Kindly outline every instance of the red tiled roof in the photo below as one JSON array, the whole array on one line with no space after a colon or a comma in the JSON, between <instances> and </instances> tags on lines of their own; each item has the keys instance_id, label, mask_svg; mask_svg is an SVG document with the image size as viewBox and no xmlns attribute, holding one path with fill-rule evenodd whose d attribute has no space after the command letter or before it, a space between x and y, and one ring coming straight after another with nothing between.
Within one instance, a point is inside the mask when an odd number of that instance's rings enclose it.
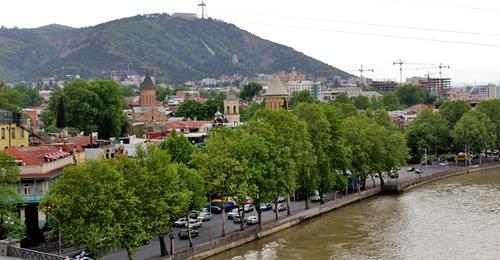
<instances>
[{"instance_id":1,"label":"red tiled roof","mask_svg":"<svg viewBox=\"0 0 500 260\"><path fill-rule=\"evenodd\" d=\"M199 129L204 125L212 122L210 121L178 121L174 122L170 122L166 123L166 128L169 129Z\"/></svg>"},{"instance_id":2,"label":"red tiled roof","mask_svg":"<svg viewBox=\"0 0 500 260\"><path fill-rule=\"evenodd\" d=\"M62 167L61 169L57 169L43 174L20 174L20 178L21 180L32 179L41 179L52 178L60 175L63 171Z\"/></svg>"},{"instance_id":3,"label":"red tiled roof","mask_svg":"<svg viewBox=\"0 0 500 260\"><path fill-rule=\"evenodd\" d=\"M45 159L46 155L55 153L59 152L59 148L52 146L39 146L37 147L12 147L5 149L5 152L13 156L18 160L24 161L26 165L40 165L45 163L46 161Z\"/></svg>"}]
</instances>

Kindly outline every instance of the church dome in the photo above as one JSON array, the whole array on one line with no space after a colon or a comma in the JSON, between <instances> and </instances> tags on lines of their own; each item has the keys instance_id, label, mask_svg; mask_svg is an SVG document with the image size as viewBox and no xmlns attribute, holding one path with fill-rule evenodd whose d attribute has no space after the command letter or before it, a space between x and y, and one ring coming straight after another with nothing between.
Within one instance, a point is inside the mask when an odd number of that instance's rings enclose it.
<instances>
[{"instance_id":1,"label":"church dome","mask_svg":"<svg viewBox=\"0 0 500 260\"><path fill-rule=\"evenodd\" d=\"M145 78L143 82L141 83L140 88L141 92L143 90L155 90L155 86L154 83L151 78L149 74L150 73L148 73Z\"/></svg>"}]
</instances>

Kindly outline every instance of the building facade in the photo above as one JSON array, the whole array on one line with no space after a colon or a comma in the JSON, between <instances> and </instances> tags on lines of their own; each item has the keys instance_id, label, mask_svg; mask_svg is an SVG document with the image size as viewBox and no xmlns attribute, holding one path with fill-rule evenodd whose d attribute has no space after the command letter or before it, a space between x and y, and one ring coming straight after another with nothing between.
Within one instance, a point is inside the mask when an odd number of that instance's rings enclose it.
<instances>
[{"instance_id":1,"label":"building facade","mask_svg":"<svg viewBox=\"0 0 500 260\"><path fill-rule=\"evenodd\" d=\"M237 126L240 122L239 101L231 88L228 94L226 99L224 101L224 117L225 121L231 125Z\"/></svg>"},{"instance_id":2,"label":"building facade","mask_svg":"<svg viewBox=\"0 0 500 260\"><path fill-rule=\"evenodd\" d=\"M290 96L292 96L294 92L307 91L311 94L312 97L319 100L320 98L321 86L321 82L316 81L302 80L295 80L293 81L289 81L287 84L287 89Z\"/></svg>"},{"instance_id":3,"label":"building facade","mask_svg":"<svg viewBox=\"0 0 500 260\"><path fill-rule=\"evenodd\" d=\"M7 149L11 147L27 147L29 144L29 133L21 124L21 114L5 110L0 110L0 151Z\"/></svg>"},{"instance_id":4,"label":"building facade","mask_svg":"<svg viewBox=\"0 0 500 260\"><path fill-rule=\"evenodd\" d=\"M139 107L132 107L132 118L134 122L138 122L142 123L149 122L166 122L168 119L166 114L167 110L161 103L157 101L156 96L155 85L149 74L147 74L144 80L141 84L140 88Z\"/></svg>"},{"instance_id":5,"label":"building facade","mask_svg":"<svg viewBox=\"0 0 500 260\"><path fill-rule=\"evenodd\" d=\"M288 107L289 95L285 87L279 78L275 77L272 82L271 84L266 91L265 95L264 96L264 101L266 105L266 108L272 110L288 109Z\"/></svg>"}]
</instances>

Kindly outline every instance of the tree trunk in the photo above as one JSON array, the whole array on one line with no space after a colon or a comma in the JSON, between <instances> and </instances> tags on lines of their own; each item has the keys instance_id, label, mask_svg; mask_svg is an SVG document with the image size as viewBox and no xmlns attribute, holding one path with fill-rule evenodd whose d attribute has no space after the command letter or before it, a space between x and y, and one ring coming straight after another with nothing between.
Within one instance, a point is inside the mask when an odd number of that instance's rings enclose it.
<instances>
[{"instance_id":1,"label":"tree trunk","mask_svg":"<svg viewBox=\"0 0 500 260\"><path fill-rule=\"evenodd\" d=\"M221 216L222 218L222 237L225 237L225 203L223 202L222 208L222 212Z\"/></svg>"},{"instance_id":2,"label":"tree trunk","mask_svg":"<svg viewBox=\"0 0 500 260\"><path fill-rule=\"evenodd\" d=\"M381 188L385 187L384 186L384 182L382 174L379 174L380 184Z\"/></svg>"},{"instance_id":3,"label":"tree trunk","mask_svg":"<svg viewBox=\"0 0 500 260\"><path fill-rule=\"evenodd\" d=\"M262 230L262 212L260 208L260 204L259 207L257 207L258 218L259 222L259 230Z\"/></svg>"},{"instance_id":4,"label":"tree trunk","mask_svg":"<svg viewBox=\"0 0 500 260\"><path fill-rule=\"evenodd\" d=\"M319 191L320 201L321 206L323 204L325 204L324 197L324 193L321 189L321 191Z\"/></svg>"},{"instance_id":5,"label":"tree trunk","mask_svg":"<svg viewBox=\"0 0 500 260\"><path fill-rule=\"evenodd\" d=\"M310 207L309 203L309 199L306 195L305 202L305 209L309 209Z\"/></svg>"},{"instance_id":6,"label":"tree trunk","mask_svg":"<svg viewBox=\"0 0 500 260\"><path fill-rule=\"evenodd\" d=\"M160 246L161 256L167 256L168 254L168 252L164 238L164 235L158 235L159 241L160 242Z\"/></svg>"},{"instance_id":7,"label":"tree trunk","mask_svg":"<svg viewBox=\"0 0 500 260\"><path fill-rule=\"evenodd\" d=\"M291 209L290 211L291 206L291 202L290 202L291 200L289 194L287 197L287 216L290 216L291 214Z\"/></svg>"},{"instance_id":8,"label":"tree trunk","mask_svg":"<svg viewBox=\"0 0 500 260\"><path fill-rule=\"evenodd\" d=\"M244 208L245 204L243 204L241 212L239 212L240 222L241 220L240 225L240 231L244 231L244 224L245 224L244 222L245 212Z\"/></svg>"},{"instance_id":9,"label":"tree trunk","mask_svg":"<svg viewBox=\"0 0 500 260\"><path fill-rule=\"evenodd\" d=\"M371 174L370 178L371 177L373 183L373 187L376 187L375 179ZM378 175L381 176L381 174Z\"/></svg>"},{"instance_id":10,"label":"tree trunk","mask_svg":"<svg viewBox=\"0 0 500 260\"><path fill-rule=\"evenodd\" d=\"M275 203L275 218L277 221L279 217L278 210L279 212L278 207L279 194L276 198Z\"/></svg>"},{"instance_id":11,"label":"tree trunk","mask_svg":"<svg viewBox=\"0 0 500 260\"><path fill-rule=\"evenodd\" d=\"M187 225L188 233L189 245L191 249L193 246L191 234L191 229L190 222L189 211L187 214Z\"/></svg>"},{"instance_id":12,"label":"tree trunk","mask_svg":"<svg viewBox=\"0 0 500 260\"><path fill-rule=\"evenodd\" d=\"M127 254L127 256L129 260L133 260L133 252L132 248L126 248Z\"/></svg>"}]
</instances>

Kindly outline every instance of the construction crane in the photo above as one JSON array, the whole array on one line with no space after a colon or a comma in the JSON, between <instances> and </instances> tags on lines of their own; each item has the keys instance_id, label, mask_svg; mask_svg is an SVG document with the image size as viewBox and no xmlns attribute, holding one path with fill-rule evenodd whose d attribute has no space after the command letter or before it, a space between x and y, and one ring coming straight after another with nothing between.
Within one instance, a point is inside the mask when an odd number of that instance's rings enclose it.
<instances>
[{"instance_id":1,"label":"construction crane","mask_svg":"<svg viewBox=\"0 0 500 260\"><path fill-rule=\"evenodd\" d=\"M412 66L417 65L421 65L434 66L434 64L422 63L409 62L405 62L400 59L397 61L393 62L393 65L399 65L400 77L400 84L403 84L403 70L414 70L427 69L427 67L415 68L403 68L403 65L410 65Z\"/></svg>"},{"instance_id":2,"label":"construction crane","mask_svg":"<svg viewBox=\"0 0 500 260\"><path fill-rule=\"evenodd\" d=\"M359 70L358 71L360 72L360 76L361 82L364 86L364 83L363 72L374 72L374 69L364 69L362 64Z\"/></svg>"},{"instance_id":3,"label":"construction crane","mask_svg":"<svg viewBox=\"0 0 500 260\"><path fill-rule=\"evenodd\" d=\"M345 71L352 72L356 72L354 71L361 73L359 74L360 76L361 82L364 86L364 78L363 73L366 72L374 72L374 69L366 69L365 70L364 65L361 65L359 69L351 70L347 70Z\"/></svg>"},{"instance_id":4,"label":"construction crane","mask_svg":"<svg viewBox=\"0 0 500 260\"><path fill-rule=\"evenodd\" d=\"M439 67L438 65L439 73L439 77L442 78L442 69L450 69L450 66L448 65L443 65L443 63L440 63Z\"/></svg>"}]
</instances>

